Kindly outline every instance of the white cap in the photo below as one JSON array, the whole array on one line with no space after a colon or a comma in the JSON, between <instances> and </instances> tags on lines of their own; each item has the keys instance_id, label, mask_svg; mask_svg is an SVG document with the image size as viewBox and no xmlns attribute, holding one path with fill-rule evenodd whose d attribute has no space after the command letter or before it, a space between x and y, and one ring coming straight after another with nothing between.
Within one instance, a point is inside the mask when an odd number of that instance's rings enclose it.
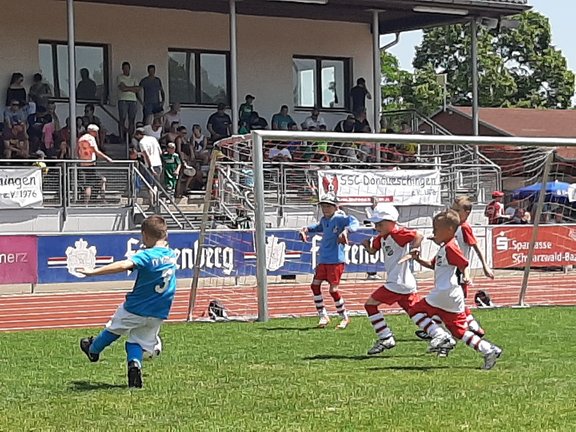
<instances>
[{"instance_id":1,"label":"white cap","mask_svg":"<svg viewBox=\"0 0 576 432\"><path fill-rule=\"evenodd\" d=\"M383 221L388 221L397 222L399 217L399 213L397 209L391 204L387 203L379 203L374 210L372 216L368 219L370 222L377 223Z\"/></svg>"},{"instance_id":2,"label":"white cap","mask_svg":"<svg viewBox=\"0 0 576 432\"><path fill-rule=\"evenodd\" d=\"M93 131L97 132L99 131L99 127L98 126L94 124L91 124L87 126L87 131Z\"/></svg>"},{"instance_id":3,"label":"white cap","mask_svg":"<svg viewBox=\"0 0 576 432\"><path fill-rule=\"evenodd\" d=\"M321 196L319 200L318 204L320 204L324 203L334 205L336 206L338 201L337 197L333 194L326 194L322 196Z\"/></svg>"},{"instance_id":4,"label":"white cap","mask_svg":"<svg viewBox=\"0 0 576 432\"><path fill-rule=\"evenodd\" d=\"M37 150L34 154L41 157L46 157L46 154L41 150Z\"/></svg>"}]
</instances>

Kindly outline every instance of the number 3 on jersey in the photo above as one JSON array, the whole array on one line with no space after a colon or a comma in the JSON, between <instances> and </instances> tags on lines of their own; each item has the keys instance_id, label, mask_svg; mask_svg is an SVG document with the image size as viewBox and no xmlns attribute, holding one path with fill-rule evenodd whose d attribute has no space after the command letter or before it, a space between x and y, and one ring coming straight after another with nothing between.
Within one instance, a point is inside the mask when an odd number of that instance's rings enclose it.
<instances>
[{"instance_id":1,"label":"number 3 on jersey","mask_svg":"<svg viewBox=\"0 0 576 432\"><path fill-rule=\"evenodd\" d=\"M156 285L154 290L158 293L163 293L168 287L170 283L172 277L174 273L174 269L170 268L165 270L162 273L162 284Z\"/></svg>"}]
</instances>

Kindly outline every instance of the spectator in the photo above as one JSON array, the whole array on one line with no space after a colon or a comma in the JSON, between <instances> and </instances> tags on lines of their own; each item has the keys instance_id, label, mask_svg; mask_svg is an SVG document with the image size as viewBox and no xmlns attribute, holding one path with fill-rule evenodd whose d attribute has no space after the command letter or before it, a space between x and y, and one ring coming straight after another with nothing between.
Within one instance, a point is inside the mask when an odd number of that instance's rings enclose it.
<instances>
[{"instance_id":1,"label":"spectator","mask_svg":"<svg viewBox=\"0 0 576 432\"><path fill-rule=\"evenodd\" d=\"M211 135L212 141L216 141L225 138L229 137L231 134L231 129L232 121L229 115L225 111L226 105L223 103L219 103L217 108L217 112L213 113L208 120L207 127Z\"/></svg>"},{"instance_id":2,"label":"spectator","mask_svg":"<svg viewBox=\"0 0 576 432\"><path fill-rule=\"evenodd\" d=\"M167 133L171 128L174 122L181 124L181 118L180 114L181 106L179 102L175 102L170 105L170 110L164 114L164 128Z\"/></svg>"},{"instance_id":3,"label":"spectator","mask_svg":"<svg viewBox=\"0 0 576 432\"><path fill-rule=\"evenodd\" d=\"M249 94L245 96L245 102L240 105L239 112L239 121L244 122L248 125L250 124L251 116L254 109L253 106L253 102L255 99L255 97Z\"/></svg>"},{"instance_id":4,"label":"spectator","mask_svg":"<svg viewBox=\"0 0 576 432\"><path fill-rule=\"evenodd\" d=\"M292 160L292 156L288 148L280 143L276 143L274 147L269 150L269 157L270 161L275 162L288 162Z\"/></svg>"},{"instance_id":5,"label":"spectator","mask_svg":"<svg viewBox=\"0 0 576 432\"><path fill-rule=\"evenodd\" d=\"M27 96L25 88L23 87L24 77L21 73L13 73L11 77L10 83L6 93L6 101L5 105L6 107L10 106L11 102L15 100L19 102L21 108L26 112L27 108Z\"/></svg>"},{"instance_id":6,"label":"spectator","mask_svg":"<svg viewBox=\"0 0 576 432\"><path fill-rule=\"evenodd\" d=\"M138 96L141 89L138 83L131 75L131 67L129 62L122 62L122 74L118 76L117 80L118 96L119 126L119 136L123 143L126 139L126 134L131 137L134 133Z\"/></svg>"},{"instance_id":7,"label":"spectator","mask_svg":"<svg viewBox=\"0 0 576 432\"><path fill-rule=\"evenodd\" d=\"M334 130L335 132L348 133L354 132L355 121L355 117L353 114L349 114L346 119L342 120L339 121L336 126Z\"/></svg>"},{"instance_id":8,"label":"spectator","mask_svg":"<svg viewBox=\"0 0 576 432\"><path fill-rule=\"evenodd\" d=\"M30 146L28 142L28 138L26 135L24 123L13 123L11 128L5 128L3 136L4 146L4 150L3 155L5 159L26 159L30 153Z\"/></svg>"},{"instance_id":9,"label":"spectator","mask_svg":"<svg viewBox=\"0 0 576 432\"><path fill-rule=\"evenodd\" d=\"M200 125L194 124L192 131L191 144L193 151L194 159L201 164L208 165L210 157L210 152L207 147L207 140L203 133Z\"/></svg>"},{"instance_id":10,"label":"spectator","mask_svg":"<svg viewBox=\"0 0 576 432\"><path fill-rule=\"evenodd\" d=\"M156 140L160 141L163 133L162 124L163 123L162 118L156 116L153 120L151 125L145 125L142 129L144 130L144 134L148 136L152 136L157 139Z\"/></svg>"},{"instance_id":11,"label":"spectator","mask_svg":"<svg viewBox=\"0 0 576 432\"><path fill-rule=\"evenodd\" d=\"M354 132L359 133L371 132L370 124L367 119L367 113L366 108L363 108L355 112L355 117Z\"/></svg>"},{"instance_id":12,"label":"spectator","mask_svg":"<svg viewBox=\"0 0 576 432\"><path fill-rule=\"evenodd\" d=\"M488 223L492 225L497 224L501 224L510 219L508 216L504 215L504 210L502 202L503 201L504 193L500 191L493 191L492 196L493 200L489 203L485 209L484 215L488 218Z\"/></svg>"},{"instance_id":13,"label":"spectator","mask_svg":"<svg viewBox=\"0 0 576 432\"><path fill-rule=\"evenodd\" d=\"M35 103L37 109L40 107L48 108L49 98L53 95L52 90L50 86L47 82L43 81L43 77L40 73L36 73L33 77L33 83L29 90L29 97L31 101Z\"/></svg>"},{"instance_id":14,"label":"spectator","mask_svg":"<svg viewBox=\"0 0 576 432\"><path fill-rule=\"evenodd\" d=\"M320 116L320 110L315 106L312 110L311 115L307 117L301 125L303 130L308 130L312 127L316 128L316 130L319 130L320 126L326 127L326 123L323 117Z\"/></svg>"},{"instance_id":15,"label":"spectator","mask_svg":"<svg viewBox=\"0 0 576 432\"><path fill-rule=\"evenodd\" d=\"M350 94L352 102L352 112L359 112L366 107L365 102L366 98L371 100L372 96L366 87L366 83L364 78L361 77L357 79L356 87L355 85L350 91Z\"/></svg>"},{"instance_id":16,"label":"spectator","mask_svg":"<svg viewBox=\"0 0 576 432\"><path fill-rule=\"evenodd\" d=\"M86 127L90 124L96 124L99 128L99 141L101 150L103 150L103 144L106 139L106 131L103 127L102 123L99 117L95 115L95 108L94 104L90 103L85 105L84 110L84 115L82 119L84 127Z\"/></svg>"},{"instance_id":17,"label":"spectator","mask_svg":"<svg viewBox=\"0 0 576 432\"><path fill-rule=\"evenodd\" d=\"M106 178L98 175L95 169L97 157L103 158L109 162L113 160L99 150L96 139L98 137L99 127L92 124L87 126L87 133L81 136L78 141L77 149L79 158L83 161L79 165L84 168L78 171L78 180L80 185L84 190L84 200L85 204L89 203L92 193L92 188L99 186L102 200L105 201L106 182Z\"/></svg>"},{"instance_id":18,"label":"spectator","mask_svg":"<svg viewBox=\"0 0 576 432\"><path fill-rule=\"evenodd\" d=\"M168 145L168 143L172 142L176 143L176 141L179 135L178 134L177 130L180 126L179 122L172 122L171 126L170 127L162 137L160 141L160 143L163 147Z\"/></svg>"},{"instance_id":19,"label":"spectator","mask_svg":"<svg viewBox=\"0 0 576 432\"><path fill-rule=\"evenodd\" d=\"M165 101L165 94L161 80L157 77L155 75L156 70L154 65L147 66L148 76L142 79L139 84L139 87L143 89L143 121L145 125L149 125L152 120L152 116L162 113Z\"/></svg>"},{"instance_id":20,"label":"spectator","mask_svg":"<svg viewBox=\"0 0 576 432\"><path fill-rule=\"evenodd\" d=\"M89 70L86 68L82 68L80 71L81 80L79 82L76 89L76 95L78 100L97 100L97 85L95 81L90 78L89 74Z\"/></svg>"},{"instance_id":21,"label":"spectator","mask_svg":"<svg viewBox=\"0 0 576 432\"><path fill-rule=\"evenodd\" d=\"M271 122L273 130L289 130L289 126L291 123L295 123L291 116L288 113L288 105L282 105L279 113L273 115Z\"/></svg>"},{"instance_id":22,"label":"spectator","mask_svg":"<svg viewBox=\"0 0 576 432\"><path fill-rule=\"evenodd\" d=\"M57 131L61 129L61 124L56 109L56 103L53 101L49 101L47 105L47 112L51 117L54 124L55 130Z\"/></svg>"},{"instance_id":23,"label":"spectator","mask_svg":"<svg viewBox=\"0 0 576 432\"><path fill-rule=\"evenodd\" d=\"M516 214L517 210L519 206L517 201L511 201L507 207L505 209L504 214L511 220L513 219Z\"/></svg>"},{"instance_id":24,"label":"spectator","mask_svg":"<svg viewBox=\"0 0 576 432\"><path fill-rule=\"evenodd\" d=\"M47 113L47 109L44 107L39 107L36 113L28 116L28 129L27 131L29 139L31 152L37 151L41 147L43 138L44 126L48 123L52 123L52 117Z\"/></svg>"},{"instance_id":25,"label":"spectator","mask_svg":"<svg viewBox=\"0 0 576 432\"><path fill-rule=\"evenodd\" d=\"M177 152L181 157L187 161L194 161L194 155L192 147L189 142L187 129L185 126L181 126L176 129L177 131L177 135L174 141L177 147Z\"/></svg>"},{"instance_id":26,"label":"spectator","mask_svg":"<svg viewBox=\"0 0 576 432\"><path fill-rule=\"evenodd\" d=\"M158 140L154 137L145 135L145 131L142 127L135 130L134 138L138 141L139 148L145 163L150 172L157 180L161 180L162 168L162 151ZM154 185L149 177L148 179L153 187Z\"/></svg>"},{"instance_id":27,"label":"spectator","mask_svg":"<svg viewBox=\"0 0 576 432\"><path fill-rule=\"evenodd\" d=\"M249 120L249 129L252 130L263 130L268 128L268 124L266 120L262 117L260 117L258 112L254 111L253 111Z\"/></svg>"},{"instance_id":28,"label":"spectator","mask_svg":"<svg viewBox=\"0 0 576 432\"><path fill-rule=\"evenodd\" d=\"M22 108L20 102L15 99L11 101L9 106L5 109L4 114L4 125L5 129L10 129L16 124L26 124L26 115Z\"/></svg>"},{"instance_id":29,"label":"spectator","mask_svg":"<svg viewBox=\"0 0 576 432\"><path fill-rule=\"evenodd\" d=\"M175 193L180 171L182 166L182 162L179 156L176 152L176 144L170 141L167 145L167 150L163 153L162 157L164 166L164 182L166 186L167 191L172 195Z\"/></svg>"},{"instance_id":30,"label":"spectator","mask_svg":"<svg viewBox=\"0 0 576 432\"><path fill-rule=\"evenodd\" d=\"M530 213L525 210L524 208L518 207L510 218L510 223L515 224L527 224L531 222L531 218Z\"/></svg>"},{"instance_id":31,"label":"spectator","mask_svg":"<svg viewBox=\"0 0 576 432\"><path fill-rule=\"evenodd\" d=\"M56 142L57 150L56 159L70 159L70 119L66 117L65 127L56 132Z\"/></svg>"}]
</instances>

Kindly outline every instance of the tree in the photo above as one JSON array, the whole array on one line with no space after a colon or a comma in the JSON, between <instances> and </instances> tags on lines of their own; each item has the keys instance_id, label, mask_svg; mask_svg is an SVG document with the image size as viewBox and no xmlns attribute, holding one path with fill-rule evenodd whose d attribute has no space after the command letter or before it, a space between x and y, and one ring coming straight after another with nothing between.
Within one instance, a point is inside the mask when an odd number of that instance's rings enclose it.
<instances>
[{"instance_id":1,"label":"tree","mask_svg":"<svg viewBox=\"0 0 576 432\"><path fill-rule=\"evenodd\" d=\"M559 108L567 108L574 93L574 74L567 69L567 63L561 52L551 45L551 34L549 20L537 12L530 11L514 17L521 23L517 29L488 30L480 26L478 36L479 104L486 107L509 106ZM416 72L432 68L435 72L448 74L448 87L449 101L454 104L467 105L472 103L471 86L471 37L469 25L455 25L425 30L422 44L417 47L413 64Z\"/></svg>"},{"instance_id":2,"label":"tree","mask_svg":"<svg viewBox=\"0 0 576 432\"><path fill-rule=\"evenodd\" d=\"M383 80L381 88L383 109L387 111L409 109L414 109L426 115L432 114L443 102L443 88L438 84L435 71L430 67L417 71L413 74L407 71L400 69L398 59L390 53L383 51L381 54L381 68Z\"/></svg>"}]
</instances>

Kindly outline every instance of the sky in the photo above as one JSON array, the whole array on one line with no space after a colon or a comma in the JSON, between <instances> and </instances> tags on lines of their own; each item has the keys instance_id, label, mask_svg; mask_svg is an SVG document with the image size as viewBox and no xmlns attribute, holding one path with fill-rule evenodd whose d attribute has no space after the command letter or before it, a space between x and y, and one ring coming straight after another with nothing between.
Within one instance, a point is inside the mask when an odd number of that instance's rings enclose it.
<instances>
[{"instance_id":1,"label":"sky","mask_svg":"<svg viewBox=\"0 0 576 432\"><path fill-rule=\"evenodd\" d=\"M533 9L541 13L550 19L552 34L552 42L556 47L562 51L568 62L568 66L571 70L576 72L576 45L573 40L574 36L573 30L576 13L576 0L528 0L529 5L533 6ZM413 71L412 62L415 52L415 46L420 44L422 37L422 31L414 31L400 34L400 42L388 51L398 57L402 69ZM386 44L394 39L393 34L382 38L382 44Z\"/></svg>"}]
</instances>

